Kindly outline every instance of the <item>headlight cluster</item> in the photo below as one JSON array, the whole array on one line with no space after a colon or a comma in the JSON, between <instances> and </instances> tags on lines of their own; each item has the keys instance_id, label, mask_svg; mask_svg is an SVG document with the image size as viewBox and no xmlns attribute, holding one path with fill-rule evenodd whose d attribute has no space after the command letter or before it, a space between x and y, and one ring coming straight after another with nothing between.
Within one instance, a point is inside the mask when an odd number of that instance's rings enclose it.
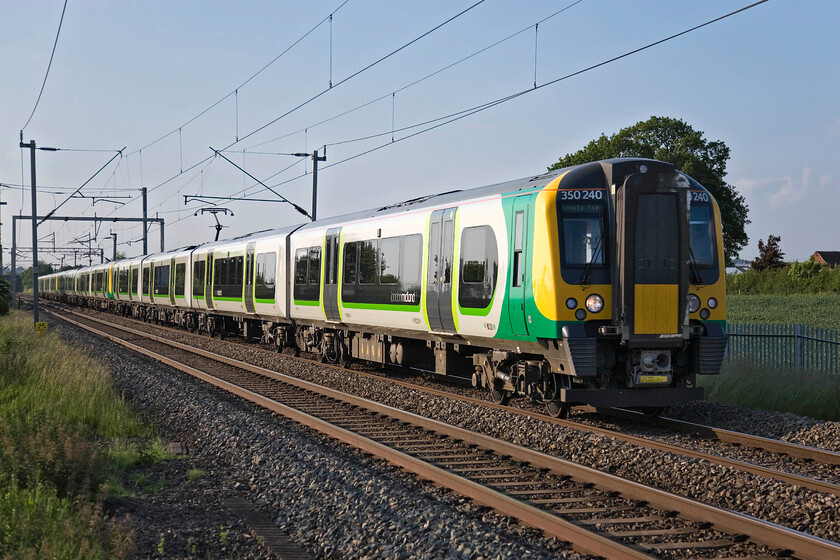
<instances>
[{"instance_id":1,"label":"headlight cluster","mask_svg":"<svg viewBox=\"0 0 840 560\"><path fill-rule=\"evenodd\" d=\"M698 311L700 307L701 303L700 299L697 295L693 294L689 294L688 299L688 309L690 313L694 313Z\"/></svg>"},{"instance_id":2,"label":"headlight cluster","mask_svg":"<svg viewBox=\"0 0 840 560\"><path fill-rule=\"evenodd\" d=\"M700 309L702 303L699 297L694 294L689 294L688 299L688 309L689 313L694 313L700 310L700 318L704 320L708 319L710 316L710 309L716 309L719 303L717 299L711 296L707 301L707 308Z\"/></svg>"},{"instance_id":3,"label":"headlight cluster","mask_svg":"<svg viewBox=\"0 0 840 560\"><path fill-rule=\"evenodd\" d=\"M585 305L588 311L592 313L598 313L603 309L604 305L604 300L600 295L596 294L592 294L587 297L585 301Z\"/></svg>"}]
</instances>

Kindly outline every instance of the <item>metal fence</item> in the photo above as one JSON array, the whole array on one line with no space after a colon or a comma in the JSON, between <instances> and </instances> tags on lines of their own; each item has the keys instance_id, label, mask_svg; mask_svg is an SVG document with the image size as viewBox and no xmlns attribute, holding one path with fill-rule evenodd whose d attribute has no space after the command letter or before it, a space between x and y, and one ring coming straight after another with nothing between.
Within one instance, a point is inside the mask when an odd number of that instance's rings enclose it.
<instances>
[{"instance_id":1,"label":"metal fence","mask_svg":"<svg viewBox=\"0 0 840 560\"><path fill-rule=\"evenodd\" d=\"M728 359L747 359L761 365L768 364L796 369L817 371L840 375L840 331L819 328L797 324L736 324L728 323L726 332L729 336Z\"/></svg>"}]
</instances>

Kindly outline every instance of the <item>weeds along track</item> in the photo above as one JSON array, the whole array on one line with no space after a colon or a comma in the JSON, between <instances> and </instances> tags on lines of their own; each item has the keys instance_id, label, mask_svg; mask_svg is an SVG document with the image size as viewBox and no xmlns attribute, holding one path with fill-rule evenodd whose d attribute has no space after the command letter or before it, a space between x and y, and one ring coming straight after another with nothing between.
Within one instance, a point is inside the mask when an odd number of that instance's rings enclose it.
<instances>
[{"instance_id":1,"label":"weeds along track","mask_svg":"<svg viewBox=\"0 0 840 560\"><path fill-rule=\"evenodd\" d=\"M199 350L150 334L75 314L70 321L135 350L154 357L188 373L360 449L373 454L545 532L572 543L579 551L609 557L768 557L827 558L840 554L840 545L789 528L709 505L504 441L377 403L203 350Z\"/></svg>"}]
</instances>

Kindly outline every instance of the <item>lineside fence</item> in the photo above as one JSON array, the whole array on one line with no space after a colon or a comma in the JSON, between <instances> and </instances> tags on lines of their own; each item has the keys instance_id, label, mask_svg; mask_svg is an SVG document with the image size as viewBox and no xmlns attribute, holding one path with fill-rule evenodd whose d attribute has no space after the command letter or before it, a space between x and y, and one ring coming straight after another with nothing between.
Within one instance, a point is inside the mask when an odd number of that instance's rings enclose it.
<instances>
[{"instance_id":1,"label":"lineside fence","mask_svg":"<svg viewBox=\"0 0 840 560\"><path fill-rule=\"evenodd\" d=\"M802 370L808 370L840 375L840 331L813 327L800 324L737 324L727 323L727 331L729 342L727 356L729 360L738 359L750 360L759 365L771 365Z\"/></svg>"}]
</instances>

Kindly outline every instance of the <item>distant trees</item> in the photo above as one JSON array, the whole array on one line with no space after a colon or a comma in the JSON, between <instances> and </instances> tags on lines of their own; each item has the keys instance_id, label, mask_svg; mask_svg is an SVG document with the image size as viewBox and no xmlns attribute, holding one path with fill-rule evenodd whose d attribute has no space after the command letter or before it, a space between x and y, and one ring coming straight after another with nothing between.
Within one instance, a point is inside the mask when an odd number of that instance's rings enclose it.
<instances>
[{"instance_id":1,"label":"distant trees","mask_svg":"<svg viewBox=\"0 0 840 560\"><path fill-rule=\"evenodd\" d=\"M736 257L740 249L747 245L748 238L744 227L750 222L747 218L748 210L745 200L724 178L726 174L726 163L730 156L730 151L723 141L711 141L704 139L702 131L697 131L680 119L653 116L647 120L625 128L609 137L604 134L592 141L577 152L568 154L548 168L552 170L602 159L622 157L637 157L661 160L672 164L679 170L691 176L709 190L715 198L720 208L724 241L724 250L728 263Z\"/></svg>"},{"instance_id":2,"label":"distant trees","mask_svg":"<svg viewBox=\"0 0 840 560\"><path fill-rule=\"evenodd\" d=\"M784 264L783 258L784 254L779 247L779 243L781 240L781 236L775 236L771 234L768 238L766 246L762 240L758 240L759 255L750 264L751 268L757 271L763 271L769 269L782 267Z\"/></svg>"},{"instance_id":3,"label":"distant trees","mask_svg":"<svg viewBox=\"0 0 840 560\"><path fill-rule=\"evenodd\" d=\"M11 303L11 289L10 285L4 278L0 277L0 316L5 315L9 312Z\"/></svg>"},{"instance_id":4,"label":"distant trees","mask_svg":"<svg viewBox=\"0 0 840 560\"><path fill-rule=\"evenodd\" d=\"M32 267L30 267L20 273L20 282L23 290L31 289L33 285L33 271ZM41 276L53 273L54 271L51 265L42 261L38 261L38 275Z\"/></svg>"}]
</instances>

